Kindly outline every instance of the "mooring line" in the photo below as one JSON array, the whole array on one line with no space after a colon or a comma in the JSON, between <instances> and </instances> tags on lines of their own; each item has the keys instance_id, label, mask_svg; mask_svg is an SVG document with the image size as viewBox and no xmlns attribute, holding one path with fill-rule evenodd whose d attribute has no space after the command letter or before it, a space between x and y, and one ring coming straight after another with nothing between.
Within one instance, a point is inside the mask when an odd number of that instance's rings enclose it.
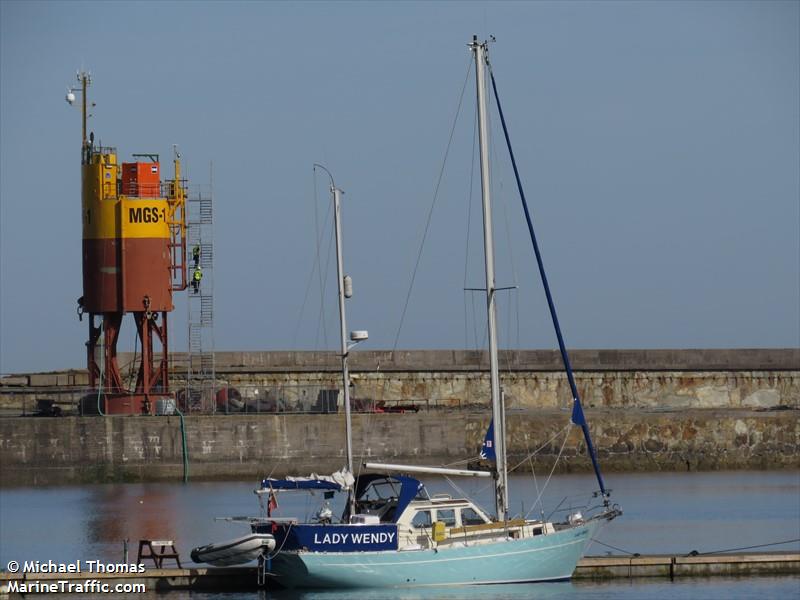
<instances>
[{"instance_id":1,"label":"mooring line","mask_svg":"<svg viewBox=\"0 0 800 600\"><path fill-rule=\"evenodd\" d=\"M593 542L621 552L629 555L635 557L641 556L641 554L637 552L630 552L626 550L617 547L600 541L594 538L591 541Z\"/></svg>"},{"instance_id":2,"label":"mooring line","mask_svg":"<svg viewBox=\"0 0 800 600\"><path fill-rule=\"evenodd\" d=\"M800 542L800 538L783 541L749 546L745 547L733 548L703 552L699 552L694 550L689 554L694 556L715 554L738 551L780 545L788 544L796 542Z\"/></svg>"}]
</instances>

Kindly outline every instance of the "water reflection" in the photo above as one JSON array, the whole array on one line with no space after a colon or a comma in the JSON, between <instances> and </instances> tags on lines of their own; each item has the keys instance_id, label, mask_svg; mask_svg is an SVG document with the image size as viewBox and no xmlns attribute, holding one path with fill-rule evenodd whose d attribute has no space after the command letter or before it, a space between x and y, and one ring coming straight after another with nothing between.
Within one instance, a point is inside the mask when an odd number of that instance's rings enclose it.
<instances>
[{"instance_id":1,"label":"water reflection","mask_svg":"<svg viewBox=\"0 0 800 600\"><path fill-rule=\"evenodd\" d=\"M426 600L430 598L437 600L485 599L510 600L524 599L529 600L641 600L645 597L649 600L737 600L797 598L800 588L800 576L782 576L775 577L733 578L724 577L684 579L671 582L656 578L649 578L602 582L577 582L462 587L397 589L393 590L367 590L340 592L310 591L306 592L274 591L264 591L245 593L233 593L171 592L166 596L167 600L336 600ZM165 597L151 592L148 597Z\"/></svg>"},{"instance_id":2,"label":"water reflection","mask_svg":"<svg viewBox=\"0 0 800 600\"><path fill-rule=\"evenodd\" d=\"M10 560L122 560L123 539L131 540L130 551L134 558L139 539L174 539L186 562L193 547L242 535L246 527L215 521L214 517L258 514L253 482L119 484L38 488L0 489L0 567ZM787 472L726 472L704 473L612 474L606 477L625 513L599 533L597 540L630 552L685 554L695 549L702 553L800 538L800 471ZM564 475L553 478L543 496L546 515L566 497L586 497L594 482L590 475ZM512 512L528 512L538 489L529 477L514 477L510 484ZM285 515L311 515L322 497L304 495L280 496L280 512ZM492 492L484 483L472 479L456 483L484 505L492 506ZM425 479L431 493L453 491L443 479ZM800 542L789 544L763 550L800 551ZM594 543L589 549L589 554L604 554L611 549Z\"/></svg>"},{"instance_id":3,"label":"water reflection","mask_svg":"<svg viewBox=\"0 0 800 600\"><path fill-rule=\"evenodd\" d=\"M175 529L179 507L175 505L175 493L167 486L156 484L114 484L106 486L92 486L89 491L86 530L87 544L100 546L129 539L136 543L140 539L176 539L179 532Z\"/></svg>"},{"instance_id":4,"label":"water reflection","mask_svg":"<svg viewBox=\"0 0 800 600\"><path fill-rule=\"evenodd\" d=\"M271 600L415 600L429 599L444 600L495 599L502 600L506 599L549 600L570 596L574 591L574 585L569 582L553 583L517 584L470 586L434 587L399 589L374 589L339 591L276 591L264 595Z\"/></svg>"}]
</instances>

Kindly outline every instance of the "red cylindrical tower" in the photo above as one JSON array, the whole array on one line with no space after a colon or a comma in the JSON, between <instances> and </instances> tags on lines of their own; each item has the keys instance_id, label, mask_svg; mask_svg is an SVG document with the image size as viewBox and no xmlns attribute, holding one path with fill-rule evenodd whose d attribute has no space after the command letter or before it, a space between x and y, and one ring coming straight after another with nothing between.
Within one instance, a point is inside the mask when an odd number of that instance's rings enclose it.
<instances>
[{"instance_id":1,"label":"red cylindrical tower","mask_svg":"<svg viewBox=\"0 0 800 600\"><path fill-rule=\"evenodd\" d=\"M162 184L158 156L149 154L150 161L125 163L119 169L116 148L96 147L86 139L84 126L82 161L83 295L79 300L79 310L89 314L88 366L93 392L85 403L85 410L107 414L147 414L153 412L155 396L169 395L167 316L173 309L172 291L186 289L184 187L180 177L180 162L175 156L175 178ZM116 345L125 312L133 314L142 351L135 390L125 390L116 356Z\"/></svg>"}]
</instances>

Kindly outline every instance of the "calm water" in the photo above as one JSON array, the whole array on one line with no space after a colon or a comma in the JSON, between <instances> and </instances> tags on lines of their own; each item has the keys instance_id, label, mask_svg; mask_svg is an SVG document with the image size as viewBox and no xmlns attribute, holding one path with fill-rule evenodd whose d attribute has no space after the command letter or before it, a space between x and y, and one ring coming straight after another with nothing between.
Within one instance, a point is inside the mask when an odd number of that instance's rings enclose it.
<instances>
[{"instance_id":1,"label":"calm water","mask_svg":"<svg viewBox=\"0 0 800 600\"><path fill-rule=\"evenodd\" d=\"M232 594L170 593L167 600L242 600L246 599L279 600L490 600L662 600L790 600L800 596L800 577L730 578L696 579L671 583L662 580L643 579L613 583L575 582L469 587L415 590L367 590L359 592L314 592L310 593L268 592L245 594Z\"/></svg>"},{"instance_id":2,"label":"calm water","mask_svg":"<svg viewBox=\"0 0 800 600\"><path fill-rule=\"evenodd\" d=\"M188 563L189 550L196 546L235 537L247 531L241 525L214 521L214 517L259 514L254 482L167 484L125 484L5 489L0 490L0 569L10 560L52 560L58 562L95 559L122 561L124 539L131 539L130 554L135 558L139 538L173 538ZM800 551L800 471L784 472L749 472L609 474L607 484L613 489L612 500L620 504L624 514L598 533L587 554L599 555L608 552L668 553L711 552L792 541L785 544L757 548L753 551L780 550ZM301 598L544 598L753 598L800 596L800 578L716 579L670 582L642 580L607 583L583 582L379 593L372 591L367 595L305 593ZM556 508L575 510L592 502L589 492L596 486L593 477L586 475L554 476L542 495L543 507L537 506L531 515L548 515ZM512 477L511 512L528 512L539 493L531 477ZM318 507L320 496L281 495L279 513L304 516ZM456 480L457 485L488 507L492 507L492 491L482 479ZM458 493L444 479L424 479L430 492ZM244 595L170 593L169 598L238 598ZM288 598L299 596L274 593L263 597Z\"/></svg>"}]
</instances>

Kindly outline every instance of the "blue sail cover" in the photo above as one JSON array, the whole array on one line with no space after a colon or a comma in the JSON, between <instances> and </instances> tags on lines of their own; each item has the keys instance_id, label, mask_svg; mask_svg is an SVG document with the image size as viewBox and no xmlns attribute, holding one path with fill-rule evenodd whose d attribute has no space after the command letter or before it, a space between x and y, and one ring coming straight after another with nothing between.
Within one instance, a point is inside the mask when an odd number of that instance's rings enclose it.
<instances>
[{"instance_id":1,"label":"blue sail cover","mask_svg":"<svg viewBox=\"0 0 800 600\"><path fill-rule=\"evenodd\" d=\"M342 486L337 483L329 481L317 479L276 479L268 478L261 481L261 485L262 489L286 490L317 490L342 491Z\"/></svg>"},{"instance_id":2,"label":"blue sail cover","mask_svg":"<svg viewBox=\"0 0 800 600\"><path fill-rule=\"evenodd\" d=\"M587 422L585 418L580 401L577 397L573 399L573 410L572 412L571 421L576 425L583 427L587 426Z\"/></svg>"},{"instance_id":3,"label":"blue sail cover","mask_svg":"<svg viewBox=\"0 0 800 600\"><path fill-rule=\"evenodd\" d=\"M496 456L494 444L494 437L493 420L491 420L488 428L485 437L480 453L480 458L489 460L496 461Z\"/></svg>"}]
</instances>

